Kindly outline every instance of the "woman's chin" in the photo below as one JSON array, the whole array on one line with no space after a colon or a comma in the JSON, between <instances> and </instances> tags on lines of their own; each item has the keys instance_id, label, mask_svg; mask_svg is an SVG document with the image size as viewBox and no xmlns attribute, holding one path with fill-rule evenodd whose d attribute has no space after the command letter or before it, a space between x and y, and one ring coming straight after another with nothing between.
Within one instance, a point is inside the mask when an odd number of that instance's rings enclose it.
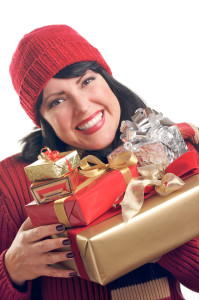
<instances>
[{"instance_id":1,"label":"woman's chin","mask_svg":"<svg viewBox=\"0 0 199 300\"><path fill-rule=\"evenodd\" d=\"M84 150L89 150L96 151L94 150L98 151L96 150L102 150L108 147L112 144L113 140L114 139L103 140L103 137L102 140L99 142L94 143L89 147L86 149Z\"/></svg>"},{"instance_id":2,"label":"woman's chin","mask_svg":"<svg viewBox=\"0 0 199 300\"><path fill-rule=\"evenodd\" d=\"M102 150L106 148L111 145L115 137L115 135L110 135L102 134L104 135L99 134L98 135L86 137L83 139L82 138L78 140L69 142L65 141L65 139L62 139L63 142L69 145L75 149L88 150L94 151L97 150Z\"/></svg>"}]
</instances>

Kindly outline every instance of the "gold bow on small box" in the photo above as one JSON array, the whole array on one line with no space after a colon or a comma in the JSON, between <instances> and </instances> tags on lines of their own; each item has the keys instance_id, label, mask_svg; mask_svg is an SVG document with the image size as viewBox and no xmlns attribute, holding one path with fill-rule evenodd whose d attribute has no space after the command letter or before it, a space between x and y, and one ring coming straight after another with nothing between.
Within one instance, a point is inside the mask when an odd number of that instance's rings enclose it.
<instances>
[{"instance_id":1,"label":"gold bow on small box","mask_svg":"<svg viewBox=\"0 0 199 300\"><path fill-rule=\"evenodd\" d=\"M132 153L128 151L125 152L120 154L112 161L111 161L107 164L103 163L101 160L96 157L92 155L89 155L85 157L81 160L80 169L79 173L87 177L95 177L99 176L109 169L120 170L125 180L126 184L128 184L128 183L132 177L131 173L128 167L137 164L137 157ZM91 163L92 165L89 164Z\"/></svg>"}]
</instances>

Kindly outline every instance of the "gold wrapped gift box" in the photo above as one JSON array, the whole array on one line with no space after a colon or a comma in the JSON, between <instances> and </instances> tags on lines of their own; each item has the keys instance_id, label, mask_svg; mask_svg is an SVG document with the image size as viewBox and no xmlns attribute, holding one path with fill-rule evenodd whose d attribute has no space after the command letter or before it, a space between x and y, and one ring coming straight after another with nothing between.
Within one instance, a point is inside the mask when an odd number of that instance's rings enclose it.
<instances>
[{"instance_id":1,"label":"gold wrapped gift box","mask_svg":"<svg viewBox=\"0 0 199 300\"><path fill-rule=\"evenodd\" d=\"M74 261L66 261L56 266L60 268L72 268L78 272L84 279L85 277L80 269L80 264L77 269L79 254L80 254L85 270L90 280L104 285L145 264L180 246L198 235L199 235L199 174L185 179L185 185L179 190L167 196L163 197L159 195L155 195L145 200L144 204L140 212L127 223L124 223L120 214L114 216L98 224L81 228L79 233L76 236L76 246L74 246L74 238L75 232L72 228L64 233L72 240L72 249L76 257L77 266ZM79 253L75 247L79 247Z\"/></svg>"},{"instance_id":2,"label":"gold wrapped gift box","mask_svg":"<svg viewBox=\"0 0 199 300\"><path fill-rule=\"evenodd\" d=\"M67 173L76 168L79 167L80 163L80 158L76 150L74 151L60 153L60 158L56 160L50 160L43 159L41 158L36 161L33 163L25 167L24 169L30 181L43 180L56 178L60 178Z\"/></svg>"}]
</instances>

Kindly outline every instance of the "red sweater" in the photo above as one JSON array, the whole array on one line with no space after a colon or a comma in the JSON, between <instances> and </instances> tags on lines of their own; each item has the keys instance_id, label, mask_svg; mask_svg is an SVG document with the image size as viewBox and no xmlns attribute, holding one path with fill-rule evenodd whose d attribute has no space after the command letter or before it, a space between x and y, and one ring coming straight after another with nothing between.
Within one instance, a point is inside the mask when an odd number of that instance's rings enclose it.
<instances>
[{"instance_id":1,"label":"red sweater","mask_svg":"<svg viewBox=\"0 0 199 300\"><path fill-rule=\"evenodd\" d=\"M11 244L19 228L27 216L24 206L32 200L32 197L29 190L30 183L24 171L25 164L17 161L12 157L3 160L0 164L0 257L0 300L17 300L30 299L31 295L41 290L43 300L68 299L74 300L89 299L93 300L112 299L110 289L114 289L114 283L105 287L98 284L86 281L80 278L75 278L65 279L45 277L29 282L26 292L19 291L14 287L5 268L4 261L4 257L6 250ZM133 272L134 284L136 288L132 289L133 299L140 299L140 294L145 290L146 294L151 292L151 288L159 293L152 299L184 299L180 291L180 282L184 285L193 290L199 293L199 238L197 238L162 257L157 264L149 264ZM39 299L39 296L34 295L32 299Z\"/></svg>"}]
</instances>

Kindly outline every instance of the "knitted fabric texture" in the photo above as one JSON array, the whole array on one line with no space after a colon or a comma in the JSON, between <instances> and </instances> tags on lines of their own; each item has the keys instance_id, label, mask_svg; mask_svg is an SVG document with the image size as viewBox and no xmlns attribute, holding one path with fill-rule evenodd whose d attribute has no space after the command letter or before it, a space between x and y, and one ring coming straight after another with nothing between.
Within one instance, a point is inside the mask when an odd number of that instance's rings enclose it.
<instances>
[{"instance_id":1,"label":"knitted fabric texture","mask_svg":"<svg viewBox=\"0 0 199 300\"><path fill-rule=\"evenodd\" d=\"M17 49L13 55L10 67L10 73L13 85L16 91L19 96L21 105L28 115L38 127L40 126L36 111L36 102L43 88L50 79L63 68L74 63L85 61L97 61L107 72L111 74L111 70L98 50L94 47L85 39L83 37L70 27L65 25L49 25L37 29L25 35L19 43Z\"/></svg>"}]
</instances>

